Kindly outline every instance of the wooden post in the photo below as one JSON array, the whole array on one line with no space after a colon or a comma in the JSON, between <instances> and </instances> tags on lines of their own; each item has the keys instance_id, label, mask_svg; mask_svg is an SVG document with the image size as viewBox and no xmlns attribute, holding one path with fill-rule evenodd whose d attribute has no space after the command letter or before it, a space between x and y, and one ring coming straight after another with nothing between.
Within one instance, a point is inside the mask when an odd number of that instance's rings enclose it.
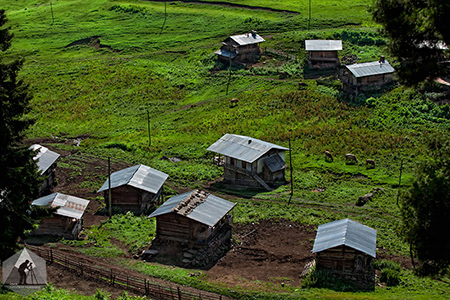
<instances>
[{"instance_id":1,"label":"wooden post","mask_svg":"<svg viewBox=\"0 0 450 300\"><path fill-rule=\"evenodd\" d=\"M178 296L178 300L179 300L183 299L181 297L181 291L179 287L177 287Z\"/></svg>"},{"instance_id":2,"label":"wooden post","mask_svg":"<svg viewBox=\"0 0 450 300\"><path fill-rule=\"evenodd\" d=\"M149 114L149 112L147 109L147 115L148 127L149 143L149 147L151 147L151 126Z\"/></svg>"},{"instance_id":3,"label":"wooden post","mask_svg":"<svg viewBox=\"0 0 450 300\"><path fill-rule=\"evenodd\" d=\"M50 1L51 12L52 18L52 25L54 22L54 15L52 6L52 2Z\"/></svg>"},{"instance_id":4,"label":"wooden post","mask_svg":"<svg viewBox=\"0 0 450 300\"><path fill-rule=\"evenodd\" d=\"M111 190L111 172L110 161L110 157L108 157L108 197L109 209L108 211L110 219L112 216L112 207Z\"/></svg>"},{"instance_id":5,"label":"wooden post","mask_svg":"<svg viewBox=\"0 0 450 300\"><path fill-rule=\"evenodd\" d=\"M292 153L291 146L291 140L289 137L289 150L290 166L290 174L291 186L290 197L288 203L289 205L293 196L293 175L292 162L291 151Z\"/></svg>"},{"instance_id":6,"label":"wooden post","mask_svg":"<svg viewBox=\"0 0 450 300\"><path fill-rule=\"evenodd\" d=\"M308 30L310 30L311 16L311 0L309 0L309 15L308 26Z\"/></svg>"},{"instance_id":7,"label":"wooden post","mask_svg":"<svg viewBox=\"0 0 450 300\"><path fill-rule=\"evenodd\" d=\"M403 166L403 158L401 161L400 172L399 177L399 181L397 193L397 206L399 206L399 191L401 183L401 179Z\"/></svg>"}]
</instances>

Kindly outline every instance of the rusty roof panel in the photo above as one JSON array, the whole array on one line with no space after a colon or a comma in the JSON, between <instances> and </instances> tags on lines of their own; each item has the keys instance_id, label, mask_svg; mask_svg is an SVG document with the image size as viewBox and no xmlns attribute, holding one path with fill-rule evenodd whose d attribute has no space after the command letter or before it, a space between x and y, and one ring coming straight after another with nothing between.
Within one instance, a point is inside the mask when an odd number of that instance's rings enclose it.
<instances>
[{"instance_id":1,"label":"rusty roof panel","mask_svg":"<svg viewBox=\"0 0 450 300\"><path fill-rule=\"evenodd\" d=\"M79 219L83 216L84 212L88 205L90 201L80 198L73 196L67 195L60 193L54 193L37 199L32 202L32 205L41 206L55 207L59 207L55 213L55 214L72 218Z\"/></svg>"}]
</instances>

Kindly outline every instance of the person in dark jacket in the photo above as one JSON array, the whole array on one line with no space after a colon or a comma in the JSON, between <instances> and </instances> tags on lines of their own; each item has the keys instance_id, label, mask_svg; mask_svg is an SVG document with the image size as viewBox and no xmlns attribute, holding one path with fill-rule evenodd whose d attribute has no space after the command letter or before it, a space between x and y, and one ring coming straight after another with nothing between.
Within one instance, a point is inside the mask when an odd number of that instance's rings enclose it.
<instances>
[{"instance_id":1,"label":"person in dark jacket","mask_svg":"<svg viewBox=\"0 0 450 300\"><path fill-rule=\"evenodd\" d=\"M20 265L18 269L20 276L20 280L19 285L26 284L26 279L27 275L25 271L25 270L29 269L29 268L31 264L29 261L30 260L26 260L21 264Z\"/></svg>"}]
</instances>

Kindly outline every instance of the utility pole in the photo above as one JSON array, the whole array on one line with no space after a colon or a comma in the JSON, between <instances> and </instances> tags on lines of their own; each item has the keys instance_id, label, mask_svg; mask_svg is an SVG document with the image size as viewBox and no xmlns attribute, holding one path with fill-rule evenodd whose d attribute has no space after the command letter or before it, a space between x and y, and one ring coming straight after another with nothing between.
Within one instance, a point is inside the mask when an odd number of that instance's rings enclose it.
<instances>
[{"instance_id":1,"label":"utility pole","mask_svg":"<svg viewBox=\"0 0 450 300\"><path fill-rule=\"evenodd\" d=\"M308 26L308 30L310 30L311 16L311 0L309 0L309 15Z\"/></svg>"},{"instance_id":2,"label":"utility pole","mask_svg":"<svg viewBox=\"0 0 450 300\"><path fill-rule=\"evenodd\" d=\"M109 217L112 217L112 207L111 190L111 172L110 161L110 157L108 157L108 197L109 209L108 214L109 212Z\"/></svg>"},{"instance_id":3,"label":"utility pole","mask_svg":"<svg viewBox=\"0 0 450 300\"><path fill-rule=\"evenodd\" d=\"M151 126L150 121L149 112L147 109L147 115L148 127L149 143L149 147L151 147Z\"/></svg>"},{"instance_id":4,"label":"utility pole","mask_svg":"<svg viewBox=\"0 0 450 300\"><path fill-rule=\"evenodd\" d=\"M403 159L401 159L400 171L399 178L399 182L398 187L400 190L401 180L403 165ZM399 189L397 192L397 207L399 204Z\"/></svg>"},{"instance_id":5,"label":"utility pole","mask_svg":"<svg viewBox=\"0 0 450 300\"><path fill-rule=\"evenodd\" d=\"M54 14L53 13L52 2L50 1L51 12L52 18L52 25L54 22Z\"/></svg>"},{"instance_id":6,"label":"utility pole","mask_svg":"<svg viewBox=\"0 0 450 300\"><path fill-rule=\"evenodd\" d=\"M291 140L289 137L289 150L290 166L290 172L291 186L290 197L288 203L289 205L291 201L291 200L293 196L293 173L292 164L292 160L291 151L292 153L291 146Z\"/></svg>"}]
</instances>

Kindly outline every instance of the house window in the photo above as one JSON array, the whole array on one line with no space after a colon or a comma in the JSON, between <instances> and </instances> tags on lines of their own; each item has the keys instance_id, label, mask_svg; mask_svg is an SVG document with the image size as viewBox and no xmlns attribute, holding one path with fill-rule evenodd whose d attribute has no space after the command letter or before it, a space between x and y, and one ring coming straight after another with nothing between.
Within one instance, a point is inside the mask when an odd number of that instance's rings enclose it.
<instances>
[{"instance_id":1,"label":"house window","mask_svg":"<svg viewBox=\"0 0 450 300\"><path fill-rule=\"evenodd\" d=\"M234 158L230 158L230 165L235 165L235 159Z\"/></svg>"}]
</instances>

